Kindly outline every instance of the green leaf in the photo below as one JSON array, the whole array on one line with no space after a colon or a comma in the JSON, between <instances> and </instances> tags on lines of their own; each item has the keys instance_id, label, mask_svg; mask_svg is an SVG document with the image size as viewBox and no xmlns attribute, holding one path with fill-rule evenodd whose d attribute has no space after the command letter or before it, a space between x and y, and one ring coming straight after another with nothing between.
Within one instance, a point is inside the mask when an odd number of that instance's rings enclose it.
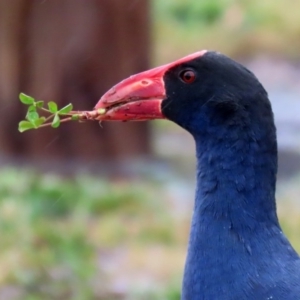
<instances>
[{"instance_id":1,"label":"green leaf","mask_svg":"<svg viewBox=\"0 0 300 300\"><path fill-rule=\"evenodd\" d=\"M57 108L57 104L55 102L51 101L49 102L48 103L48 107L50 112L52 113L56 113L58 109Z\"/></svg>"},{"instance_id":2,"label":"green leaf","mask_svg":"<svg viewBox=\"0 0 300 300\"><path fill-rule=\"evenodd\" d=\"M58 114L55 114L54 118L51 125L54 129L55 128L59 127L60 123L60 118Z\"/></svg>"},{"instance_id":3,"label":"green leaf","mask_svg":"<svg viewBox=\"0 0 300 300\"><path fill-rule=\"evenodd\" d=\"M35 111L29 111L26 116L26 118L29 122L33 123L39 118L39 114Z\"/></svg>"},{"instance_id":4,"label":"green leaf","mask_svg":"<svg viewBox=\"0 0 300 300\"><path fill-rule=\"evenodd\" d=\"M35 99L34 98L23 93L20 93L19 96L20 101L24 104L27 105L33 105L35 103Z\"/></svg>"},{"instance_id":5,"label":"green leaf","mask_svg":"<svg viewBox=\"0 0 300 300\"><path fill-rule=\"evenodd\" d=\"M18 130L21 132L23 132L30 129L34 129L35 128L34 124L30 123L32 122L26 121L21 121L20 123L19 121L19 125Z\"/></svg>"},{"instance_id":6,"label":"green leaf","mask_svg":"<svg viewBox=\"0 0 300 300\"><path fill-rule=\"evenodd\" d=\"M35 106L39 108L42 108L44 105L44 101L37 101L36 103L35 101Z\"/></svg>"},{"instance_id":7,"label":"green leaf","mask_svg":"<svg viewBox=\"0 0 300 300\"><path fill-rule=\"evenodd\" d=\"M28 108L28 111L26 112L36 112L37 109L36 108L34 105L30 105Z\"/></svg>"},{"instance_id":8,"label":"green leaf","mask_svg":"<svg viewBox=\"0 0 300 300\"><path fill-rule=\"evenodd\" d=\"M46 118L45 117L41 117L39 118L34 121L34 124L37 129L39 127L45 122Z\"/></svg>"},{"instance_id":9,"label":"green leaf","mask_svg":"<svg viewBox=\"0 0 300 300\"><path fill-rule=\"evenodd\" d=\"M71 104L69 104L59 110L58 113L62 114L66 114L70 112L73 108L73 105Z\"/></svg>"},{"instance_id":10,"label":"green leaf","mask_svg":"<svg viewBox=\"0 0 300 300\"><path fill-rule=\"evenodd\" d=\"M79 115L77 114L73 115L71 117L72 122L73 121L78 121L79 119Z\"/></svg>"}]
</instances>

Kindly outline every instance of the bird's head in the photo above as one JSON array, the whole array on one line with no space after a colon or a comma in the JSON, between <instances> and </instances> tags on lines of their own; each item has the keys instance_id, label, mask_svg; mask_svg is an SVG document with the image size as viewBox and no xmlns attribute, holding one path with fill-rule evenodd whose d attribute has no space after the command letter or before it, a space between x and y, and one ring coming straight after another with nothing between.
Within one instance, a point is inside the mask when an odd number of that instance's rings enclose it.
<instances>
[{"instance_id":1,"label":"bird's head","mask_svg":"<svg viewBox=\"0 0 300 300\"><path fill-rule=\"evenodd\" d=\"M178 124L193 134L209 133L209 129L227 125L241 125L253 118L257 120L268 115L272 118L269 104L266 93L254 75L240 64L219 53L203 50L187 56L176 61L132 76L117 84L104 94L94 109L105 109L106 113L102 119L107 120L119 120L123 121L136 120L169 119Z\"/></svg>"}]
</instances>

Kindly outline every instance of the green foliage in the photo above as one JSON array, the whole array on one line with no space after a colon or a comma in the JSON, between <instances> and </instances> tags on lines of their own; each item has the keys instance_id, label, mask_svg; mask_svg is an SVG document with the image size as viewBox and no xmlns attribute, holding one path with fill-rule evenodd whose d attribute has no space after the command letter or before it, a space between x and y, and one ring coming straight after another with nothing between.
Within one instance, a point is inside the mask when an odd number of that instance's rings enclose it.
<instances>
[{"instance_id":1,"label":"green foliage","mask_svg":"<svg viewBox=\"0 0 300 300\"><path fill-rule=\"evenodd\" d=\"M153 16L155 47L154 65L161 64L189 53L203 49L216 50L234 57L243 57L252 56L259 52L280 55L284 57L299 58L300 39L298 39L300 26L299 12L300 8L300 2L290 2L267 0L263 1L257 0L249 1L227 0L163 0L154 0L153 5Z\"/></svg>"},{"instance_id":2,"label":"green foliage","mask_svg":"<svg viewBox=\"0 0 300 300\"><path fill-rule=\"evenodd\" d=\"M47 126L51 126L53 128L58 128L62 122L69 121L77 121L81 119L80 113L72 111L74 105L69 104L59 110L56 103L52 101L47 103L48 109L44 108L44 101L36 101L34 98L23 93L20 93L19 98L22 103L28 106L26 115L25 120L19 122L19 131L22 132L32 129L37 129L41 127ZM50 115L48 117L40 116L39 111L45 112ZM50 120L52 122L45 123Z\"/></svg>"},{"instance_id":3,"label":"green foliage","mask_svg":"<svg viewBox=\"0 0 300 300\"><path fill-rule=\"evenodd\" d=\"M23 132L30 129L34 129L35 127L35 125L28 121L21 121L19 124L19 131L22 132Z\"/></svg>"},{"instance_id":4,"label":"green foliage","mask_svg":"<svg viewBox=\"0 0 300 300\"><path fill-rule=\"evenodd\" d=\"M197 22L204 25L210 25L216 22L223 16L224 10L229 1L212 0L208 0L198 1L189 0L187 1L170 1L169 7L170 5L169 11L171 15L174 19L185 24Z\"/></svg>"},{"instance_id":5,"label":"green foliage","mask_svg":"<svg viewBox=\"0 0 300 300\"><path fill-rule=\"evenodd\" d=\"M99 178L83 175L77 175L72 180L50 174L41 175L29 170L2 169L0 173L0 231L1 239L0 262L2 273L0 280L0 286L14 286L21 294L21 299L93 299L114 300L114 296L97 296L98 290L107 291L109 278L97 263L99 250L127 244L134 248L138 245L149 245L159 243L168 246L170 242L175 243L173 222L168 213L168 209L165 205L153 192L153 186L149 184L138 183L134 186L122 183L111 183ZM97 282L96 289L93 282Z\"/></svg>"},{"instance_id":6,"label":"green foliage","mask_svg":"<svg viewBox=\"0 0 300 300\"><path fill-rule=\"evenodd\" d=\"M21 102L26 105L33 105L35 102L34 98L23 93L22 92L19 96Z\"/></svg>"},{"instance_id":7,"label":"green foliage","mask_svg":"<svg viewBox=\"0 0 300 300\"><path fill-rule=\"evenodd\" d=\"M155 2L157 14L166 16L165 17L166 22L167 19L176 21L184 25L198 25L208 26L215 23L222 18L225 11L229 4L233 2L232 0L204 0L200 1L192 0L183 1L179 0L167 0L165 1L157 1Z\"/></svg>"},{"instance_id":8,"label":"green foliage","mask_svg":"<svg viewBox=\"0 0 300 300\"><path fill-rule=\"evenodd\" d=\"M55 113L51 126L54 128L56 128L60 126L60 118L58 113Z\"/></svg>"},{"instance_id":9,"label":"green foliage","mask_svg":"<svg viewBox=\"0 0 300 300\"><path fill-rule=\"evenodd\" d=\"M22 294L21 299L90 299L91 287L89 279L95 273L93 245L86 240L86 234L88 230L83 223L75 222L75 218L71 217L72 221L60 219L64 216L71 216L73 211L72 204L63 197L64 193L74 196L71 185L63 181L59 182L55 177L49 176L42 178L33 172L10 169L0 172L0 229L1 239L0 262L3 272L1 286L8 285L15 286ZM15 263L10 262L10 257L14 257Z\"/></svg>"},{"instance_id":10,"label":"green foliage","mask_svg":"<svg viewBox=\"0 0 300 300\"><path fill-rule=\"evenodd\" d=\"M69 104L59 110L58 113L63 114L67 114L71 112L73 108L73 105L71 104Z\"/></svg>"},{"instance_id":11,"label":"green foliage","mask_svg":"<svg viewBox=\"0 0 300 300\"><path fill-rule=\"evenodd\" d=\"M48 108L51 113L56 113L58 109L57 106L57 104L55 102L51 101L49 102L48 103Z\"/></svg>"},{"instance_id":12,"label":"green foliage","mask_svg":"<svg viewBox=\"0 0 300 300\"><path fill-rule=\"evenodd\" d=\"M71 119L74 121L78 121L79 119L79 115L75 114L71 116Z\"/></svg>"}]
</instances>

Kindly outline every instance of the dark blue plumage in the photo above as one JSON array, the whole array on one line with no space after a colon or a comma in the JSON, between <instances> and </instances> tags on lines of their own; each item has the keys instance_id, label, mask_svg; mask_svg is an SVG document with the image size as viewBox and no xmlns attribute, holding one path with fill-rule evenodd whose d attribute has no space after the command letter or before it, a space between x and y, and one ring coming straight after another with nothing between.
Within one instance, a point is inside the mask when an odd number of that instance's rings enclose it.
<instances>
[{"instance_id":1,"label":"dark blue plumage","mask_svg":"<svg viewBox=\"0 0 300 300\"><path fill-rule=\"evenodd\" d=\"M162 103L162 113L168 118L181 126L192 134L196 143L197 167L197 188L187 257L184 275L182 300L242 299L257 300L264 299L283 300L300 299L300 259L282 232L276 215L275 192L277 165L277 153L276 132L270 103L266 92L254 75L244 67L223 55L213 52L209 52L199 57L170 68L164 75L166 98ZM195 77L192 82L184 82L181 73L191 70Z\"/></svg>"}]
</instances>

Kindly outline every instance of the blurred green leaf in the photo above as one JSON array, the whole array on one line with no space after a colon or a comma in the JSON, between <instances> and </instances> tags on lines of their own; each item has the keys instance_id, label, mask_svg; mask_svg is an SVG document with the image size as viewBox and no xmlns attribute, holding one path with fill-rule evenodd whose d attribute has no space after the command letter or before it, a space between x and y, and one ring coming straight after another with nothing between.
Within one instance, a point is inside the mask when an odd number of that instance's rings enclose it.
<instances>
[{"instance_id":1,"label":"blurred green leaf","mask_svg":"<svg viewBox=\"0 0 300 300\"><path fill-rule=\"evenodd\" d=\"M60 126L60 118L58 114L55 114L54 118L51 125L53 128L56 128Z\"/></svg>"},{"instance_id":2,"label":"blurred green leaf","mask_svg":"<svg viewBox=\"0 0 300 300\"><path fill-rule=\"evenodd\" d=\"M27 105L31 105L35 103L35 102L34 98L23 93L20 93L19 96L19 98L22 103Z\"/></svg>"},{"instance_id":3,"label":"blurred green leaf","mask_svg":"<svg viewBox=\"0 0 300 300\"><path fill-rule=\"evenodd\" d=\"M44 101L37 101L36 103L35 101L35 106L39 108L42 108L44 105Z\"/></svg>"},{"instance_id":4,"label":"blurred green leaf","mask_svg":"<svg viewBox=\"0 0 300 300\"><path fill-rule=\"evenodd\" d=\"M71 118L74 122L75 121L79 120L79 115L77 114L73 115L72 114Z\"/></svg>"},{"instance_id":5,"label":"blurred green leaf","mask_svg":"<svg viewBox=\"0 0 300 300\"><path fill-rule=\"evenodd\" d=\"M66 114L70 112L73 108L73 105L71 104L69 104L59 110L58 113L62 114Z\"/></svg>"},{"instance_id":6,"label":"blurred green leaf","mask_svg":"<svg viewBox=\"0 0 300 300\"><path fill-rule=\"evenodd\" d=\"M35 105L30 105L28 108L28 112L36 112L37 108L36 109Z\"/></svg>"},{"instance_id":7,"label":"blurred green leaf","mask_svg":"<svg viewBox=\"0 0 300 300\"><path fill-rule=\"evenodd\" d=\"M19 125L18 130L21 132L23 132L30 129L34 129L35 128L34 124L30 123L32 122L26 121L21 121L20 123L19 121Z\"/></svg>"},{"instance_id":8,"label":"blurred green leaf","mask_svg":"<svg viewBox=\"0 0 300 300\"><path fill-rule=\"evenodd\" d=\"M39 118L39 114L35 111L29 111L26 116L26 118L29 122L33 123Z\"/></svg>"},{"instance_id":9,"label":"blurred green leaf","mask_svg":"<svg viewBox=\"0 0 300 300\"><path fill-rule=\"evenodd\" d=\"M48 103L48 107L50 112L52 113L56 113L58 109L57 106L57 104L55 102L51 101L49 102Z\"/></svg>"},{"instance_id":10,"label":"blurred green leaf","mask_svg":"<svg viewBox=\"0 0 300 300\"><path fill-rule=\"evenodd\" d=\"M45 122L46 118L45 117L41 117L37 119L33 122L36 127L37 128L43 124Z\"/></svg>"}]
</instances>

